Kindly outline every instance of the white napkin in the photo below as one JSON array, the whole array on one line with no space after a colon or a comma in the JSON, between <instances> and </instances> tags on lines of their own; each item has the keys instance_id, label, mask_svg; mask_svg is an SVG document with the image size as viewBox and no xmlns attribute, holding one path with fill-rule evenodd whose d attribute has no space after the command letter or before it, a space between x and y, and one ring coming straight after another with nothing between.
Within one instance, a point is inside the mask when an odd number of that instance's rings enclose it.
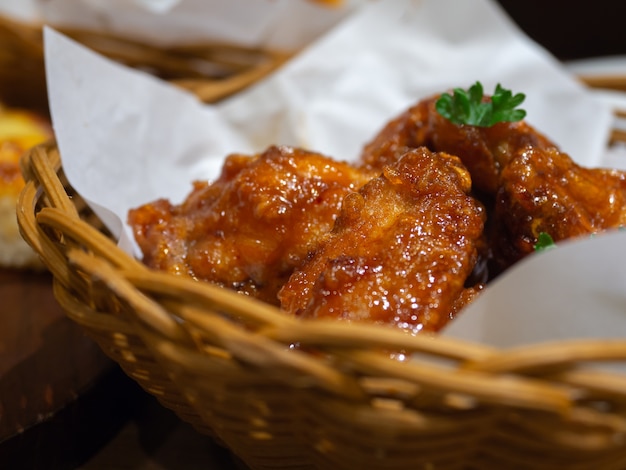
<instances>
[{"instance_id":1,"label":"white napkin","mask_svg":"<svg viewBox=\"0 0 626 470\"><path fill-rule=\"evenodd\" d=\"M487 0L392 0L375 2L362 8L310 46L273 76L217 106L201 105L195 98L154 78L107 61L48 28L45 32L47 74L52 118L65 170L71 183L102 214L117 216L112 229L122 229L128 209L163 196L177 203L190 191L192 179L213 179L227 153L260 151L273 143L307 147L349 161L386 121L423 97L457 86L465 88L480 79L489 93L497 83L527 95L527 119L582 164L602 165L611 118L610 104L585 89L564 70L558 62L519 31L498 6ZM626 321L620 311L624 305L622 280L626 278L626 250L619 250L624 233L573 243L531 258L495 282L445 333L500 345L562 337L586 335L621 336L626 327ZM129 231L115 231L123 240ZM131 249L130 237L122 244Z\"/></svg>"},{"instance_id":2,"label":"white napkin","mask_svg":"<svg viewBox=\"0 0 626 470\"><path fill-rule=\"evenodd\" d=\"M505 347L563 339L604 338L626 338L626 231L612 231L605 234L580 240L559 242L558 247L527 257L495 281L446 328L445 334L501 347Z\"/></svg>"}]
</instances>

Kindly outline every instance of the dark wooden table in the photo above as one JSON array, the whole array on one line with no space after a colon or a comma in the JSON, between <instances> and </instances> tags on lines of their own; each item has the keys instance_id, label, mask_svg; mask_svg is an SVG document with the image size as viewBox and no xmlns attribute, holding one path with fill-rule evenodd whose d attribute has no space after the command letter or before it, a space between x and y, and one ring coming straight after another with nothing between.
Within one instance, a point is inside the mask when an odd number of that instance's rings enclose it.
<instances>
[{"instance_id":1,"label":"dark wooden table","mask_svg":"<svg viewBox=\"0 0 626 470\"><path fill-rule=\"evenodd\" d=\"M73 468L88 459L117 433L128 419L141 396L140 390L83 332L80 328L66 317L53 297L51 275L41 272L0 270L0 468L21 469L56 469Z\"/></svg>"},{"instance_id":2,"label":"dark wooden table","mask_svg":"<svg viewBox=\"0 0 626 470\"><path fill-rule=\"evenodd\" d=\"M227 451L196 431L162 406L120 370L80 328L66 317L52 296L52 278L48 273L0 269L0 469L23 470L119 469L164 470L183 468L187 469L222 470L241 468Z\"/></svg>"},{"instance_id":3,"label":"dark wooden table","mask_svg":"<svg viewBox=\"0 0 626 470\"><path fill-rule=\"evenodd\" d=\"M79 470L106 470L113 469L136 470L245 470L246 468L228 451L214 442L210 437L200 434L190 425L180 420L170 411L164 408L153 397L145 397L135 409L130 418L117 434L90 459L81 466Z\"/></svg>"}]
</instances>

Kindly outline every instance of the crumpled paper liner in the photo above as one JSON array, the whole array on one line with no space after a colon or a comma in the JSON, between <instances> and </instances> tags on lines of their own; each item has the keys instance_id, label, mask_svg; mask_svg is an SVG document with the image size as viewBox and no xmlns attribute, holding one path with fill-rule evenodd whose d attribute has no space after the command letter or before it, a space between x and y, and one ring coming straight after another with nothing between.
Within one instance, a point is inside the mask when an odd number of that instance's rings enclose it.
<instances>
[{"instance_id":1,"label":"crumpled paper liner","mask_svg":"<svg viewBox=\"0 0 626 470\"><path fill-rule=\"evenodd\" d=\"M584 165L602 166L612 119L610 104L584 88L551 56L521 33L497 6L486 0L424 0L378 1L363 7L299 54L277 73L227 101L211 106L201 104L194 97L149 76L109 62L49 29L45 31L47 73L52 117L66 174L74 187L120 237L120 245L137 254L125 222L128 209L163 196L177 203L191 190L191 180L215 178L226 155L233 152L258 152L273 144L303 146L343 160L354 160L365 143L391 118L421 98L457 86L466 87L480 79L488 93L498 83L526 95L527 120ZM593 336L621 336L626 327L624 288L626 277L626 250L620 250L625 234L617 233L564 244L558 248L529 258L494 282L443 334L465 337L489 344L508 345L568 337Z\"/></svg>"}]
</instances>

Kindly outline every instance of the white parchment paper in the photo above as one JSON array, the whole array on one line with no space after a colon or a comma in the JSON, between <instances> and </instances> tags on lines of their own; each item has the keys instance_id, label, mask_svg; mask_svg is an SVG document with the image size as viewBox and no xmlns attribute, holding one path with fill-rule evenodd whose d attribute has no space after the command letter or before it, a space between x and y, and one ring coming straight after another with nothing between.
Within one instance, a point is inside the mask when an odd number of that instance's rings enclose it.
<instances>
[{"instance_id":1,"label":"white parchment paper","mask_svg":"<svg viewBox=\"0 0 626 470\"><path fill-rule=\"evenodd\" d=\"M257 85L214 107L202 104L192 96L154 78L107 61L48 28L45 32L46 62L51 114L65 170L72 185L105 216L128 250L134 249L124 222L128 209L163 196L177 203L191 190L191 180L214 178L228 152L259 152L274 143L303 146L345 160L355 159L363 146L385 122L421 98L456 86L467 87L479 79L489 93L497 83L526 94L527 120L556 142L582 164L602 166L612 116L609 103L584 89L555 59L521 33L499 8L487 0L393 0L373 2L361 8L305 49L278 72ZM619 250L625 235L618 233L575 243L532 257L494 283L445 333L500 345L516 344L569 336L621 336L626 329L626 284L626 250ZM588 312L596 312L592 322Z\"/></svg>"}]
</instances>

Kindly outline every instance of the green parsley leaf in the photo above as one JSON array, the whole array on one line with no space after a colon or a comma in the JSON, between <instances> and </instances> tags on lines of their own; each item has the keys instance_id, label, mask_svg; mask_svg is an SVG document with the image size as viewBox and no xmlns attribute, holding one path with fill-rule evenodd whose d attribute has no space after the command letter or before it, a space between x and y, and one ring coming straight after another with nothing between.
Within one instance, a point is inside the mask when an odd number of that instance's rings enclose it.
<instances>
[{"instance_id":1,"label":"green parsley leaf","mask_svg":"<svg viewBox=\"0 0 626 470\"><path fill-rule=\"evenodd\" d=\"M540 232L538 236L537 241L534 247L535 252L543 251L551 248L556 247L556 244L552 238L548 233L544 232Z\"/></svg>"},{"instance_id":2,"label":"green parsley leaf","mask_svg":"<svg viewBox=\"0 0 626 470\"><path fill-rule=\"evenodd\" d=\"M522 120L526 115L526 111L522 109L516 109L525 99L525 95L521 93L514 94L509 90L504 88L498 83L490 100L484 100L483 85L478 81L467 90L455 87L452 94L445 93L440 96L435 105L438 113L455 124L460 125L469 125L481 127L490 127L499 122L514 122Z\"/></svg>"}]
</instances>

